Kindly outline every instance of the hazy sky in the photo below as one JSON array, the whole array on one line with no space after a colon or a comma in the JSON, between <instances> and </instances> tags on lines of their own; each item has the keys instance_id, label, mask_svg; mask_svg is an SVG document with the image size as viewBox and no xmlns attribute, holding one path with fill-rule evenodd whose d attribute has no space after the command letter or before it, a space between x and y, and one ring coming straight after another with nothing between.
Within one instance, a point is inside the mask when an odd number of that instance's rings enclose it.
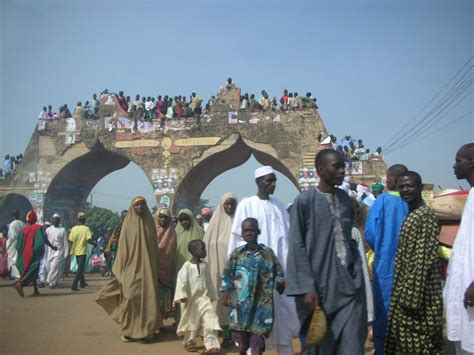
<instances>
[{"instance_id":1,"label":"hazy sky","mask_svg":"<svg viewBox=\"0 0 474 355\"><path fill-rule=\"evenodd\" d=\"M41 107L51 103L55 109L66 102L72 109L77 101L84 101L105 88L114 91L122 90L128 95L188 95L194 89L206 101L231 76L244 92L259 94L262 88L277 98L285 88L302 94L310 90L318 100L322 117L329 131L339 138L346 134L362 139L373 152L378 145L384 147L399 130L408 127L406 134L417 133L429 136L386 155L387 164L403 163L420 173L425 181L452 188L467 185L456 180L452 172L453 157L461 144L474 141L473 113L459 119L474 109L472 90L472 66L465 79L465 100L452 101L439 95L432 103L447 106L436 126L421 128L437 117L426 115L424 123L411 130L408 125L422 120L423 114L416 116L472 56L474 51L474 2L469 0L423 1L234 1L22 1L0 0L1 36L0 155L23 152L35 127ZM117 210L128 207L132 196L142 194L153 199L153 192L143 172L131 165L106 177L94 187L94 203ZM233 191L240 197L254 194L253 170L259 164L253 159L244 165L222 174L209 185L203 195L215 205L225 191ZM282 175L275 194L289 204L298 192Z\"/></svg>"}]
</instances>

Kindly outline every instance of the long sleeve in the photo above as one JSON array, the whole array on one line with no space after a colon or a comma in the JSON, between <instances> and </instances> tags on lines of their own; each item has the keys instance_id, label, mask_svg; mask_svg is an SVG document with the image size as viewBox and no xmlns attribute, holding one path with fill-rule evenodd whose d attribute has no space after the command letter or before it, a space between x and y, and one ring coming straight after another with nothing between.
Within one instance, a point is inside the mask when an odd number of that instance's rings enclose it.
<instances>
[{"instance_id":1,"label":"long sleeve","mask_svg":"<svg viewBox=\"0 0 474 355\"><path fill-rule=\"evenodd\" d=\"M188 271L188 265L189 264L185 263L178 273L177 278L175 291L174 300L177 303L179 303L181 299L185 298L189 298L189 289L187 273Z\"/></svg>"},{"instance_id":2,"label":"long sleeve","mask_svg":"<svg viewBox=\"0 0 474 355\"><path fill-rule=\"evenodd\" d=\"M304 204L300 196L296 198L291 210L290 221L289 246L287 264L287 270L288 286L287 291L288 295L298 295L315 292L315 278L311 268L311 264L306 247L306 238L307 230L305 214L305 209L308 208Z\"/></svg>"},{"instance_id":3,"label":"long sleeve","mask_svg":"<svg viewBox=\"0 0 474 355\"><path fill-rule=\"evenodd\" d=\"M368 215L365 227L364 235L367 242L372 249L377 245L377 238L381 233L383 226L382 227L383 202L383 198L379 197L370 209Z\"/></svg>"},{"instance_id":4,"label":"long sleeve","mask_svg":"<svg viewBox=\"0 0 474 355\"><path fill-rule=\"evenodd\" d=\"M234 274L234 260L235 258L233 253L230 258L227 261L225 265L223 270L221 284L219 290L219 292L229 292L234 290L234 284L233 280Z\"/></svg>"},{"instance_id":5,"label":"long sleeve","mask_svg":"<svg viewBox=\"0 0 474 355\"><path fill-rule=\"evenodd\" d=\"M404 306L411 309L416 309L420 308L423 302L424 289L427 281L430 277L431 272L438 272L435 266L438 259L438 250L439 226L434 216L428 215L423 215L418 218L408 230L406 243L409 239L413 239L410 245L405 244L405 248L399 251L405 251L409 248L413 252L407 252L403 262L411 268L405 268L406 273L401 274L400 278L404 292L400 292L400 303ZM401 236L401 240L406 236ZM421 225L422 219L424 220Z\"/></svg>"}]
</instances>

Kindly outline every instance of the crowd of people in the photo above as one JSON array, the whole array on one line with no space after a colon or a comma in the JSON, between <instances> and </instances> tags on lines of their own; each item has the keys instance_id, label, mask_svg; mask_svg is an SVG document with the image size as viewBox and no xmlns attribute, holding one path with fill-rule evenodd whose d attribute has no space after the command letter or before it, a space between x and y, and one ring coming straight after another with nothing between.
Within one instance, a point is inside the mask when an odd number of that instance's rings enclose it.
<instances>
[{"instance_id":1,"label":"crowd of people","mask_svg":"<svg viewBox=\"0 0 474 355\"><path fill-rule=\"evenodd\" d=\"M316 154L315 167L320 179L319 186L299 194L288 208L275 196L276 176L271 166L255 169L256 195L240 199L230 192L223 196L214 214L208 207L201 211L201 223L189 208L180 210L175 219L168 208L160 208L153 217L144 198L136 196L107 241L112 276L97 295L96 302L119 324L121 340L147 342L159 332L165 318L175 317L177 335L183 337L184 350L191 352L197 351L196 339L202 334L206 353L218 353L221 347L236 345L240 353L260 354L266 349L276 349L277 354L293 354L292 341L298 334L304 338L302 354L363 354L368 331L371 327L376 354L442 354L443 329L446 325L448 339L454 342L458 354L474 354L474 228L474 142L461 147L455 157L454 171L457 179L466 179L471 187L449 263L447 281L442 280L439 264L439 223L433 211L422 199L422 177L402 164L394 164L386 171L386 185L372 186L374 200L370 207L363 203L368 191L358 191L354 197L344 187L345 167L344 155L339 150L325 149ZM36 284L47 245L48 284L55 286L58 281L58 258L73 254L79 265L70 290L76 291L87 286L83 273L87 243L94 243L84 215L78 214L78 225L69 232L67 247L65 231L59 225L60 215L53 215L53 225L45 230L36 223L34 212L28 213L26 227L15 211L14 220L9 227L6 248L9 268L19 294L24 297L23 287L33 282L35 296L39 294ZM369 247L375 256L372 269L365 256ZM317 341L307 329L319 328L321 336Z\"/></svg>"},{"instance_id":2,"label":"crowd of people","mask_svg":"<svg viewBox=\"0 0 474 355\"><path fill-rule=\"evenodd\" d=\"M0 169L0 180L2 180L12 175L14 175L19 164L22 162L23 158L23 154L19 153L21 154L15 155L17 156L8 154L6 156L5 154L3 166Z\"/></svg>"},{"instance_id":3,"label":"crowd of people","mask_svg":"<svg viewBox=\"0 0 474 355\"><path fill-rule=\"evenodd\" d=\"M167 120L181 120L191 118L199 118L204 114L208 114L219 99L220 94L214 95L204 104L203 100L194 91L187 97L183 95L172 96L166 95L149 96L137 94L133 97L126 95L120 90L118 94L114 93L122 110L130 119L149 120L157 119L163 122ZM254 112L271 110L276 111L289 111L305 109L317 109L317 99L312 97L310 91L303 97L298 96L298 92L289 92L285 89L279 100L274 96L271 100L265 90L261 90L261 97L257 100L254 95L246 93L240 96L240 110ZM44 106L38 117L42 120L69 118L75 115L89 119L98 119L100 101L94 93L91 98L85 102L79 101L71 114L67 104L61 105L58 112L53 112L52 105ZM236 86L229 77L226 83L227 88ZM106 88L100 95L111 94Z\"/></svg>"}]
</instances>

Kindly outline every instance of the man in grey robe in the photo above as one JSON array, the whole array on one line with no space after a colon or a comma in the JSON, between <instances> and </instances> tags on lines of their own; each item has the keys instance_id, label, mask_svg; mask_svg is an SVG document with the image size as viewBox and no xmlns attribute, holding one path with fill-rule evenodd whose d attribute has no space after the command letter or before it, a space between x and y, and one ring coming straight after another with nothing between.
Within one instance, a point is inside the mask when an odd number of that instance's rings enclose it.
<instances>
[{"instance_id":1,"label":"man in grey robe","mask_svg":"<svg viewBox=\"0 0 474 355\"><path fill-rule=\"evenodd\" d=\"M297 197L291 209L288 258L287 263L288 295L296 296L296 304L301 323L318 307L322 308L328 320L328 334L318 348L306 350L301 354L364 354L364 345L367 334L367 315L364 283L361 258L356 243L351 237L353 212L350 198L346 192L335 187L343 182L345 169L344 158L340 153L330 149L319 151L316 157L316 168L320 178L319 187L302 193Z\"/></svg>"}]
</instances>

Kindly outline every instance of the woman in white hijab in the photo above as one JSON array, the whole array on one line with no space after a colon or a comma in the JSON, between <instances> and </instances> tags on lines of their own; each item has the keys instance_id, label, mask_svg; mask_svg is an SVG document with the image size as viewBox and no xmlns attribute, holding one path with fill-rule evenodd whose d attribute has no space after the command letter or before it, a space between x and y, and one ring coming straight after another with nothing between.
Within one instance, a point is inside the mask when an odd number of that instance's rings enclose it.
<instances>
[{"instance_id":1,"label":"woman in white hijab","mask_svg":"<svg viewBox=\"0 0 474 355\"><path fill-rule=\"evenodd\" d=\"M204 236L204 241L207 247L208 255L209 270L211 275L211 280L216 289L220 289L221 277L227 258L227 254L232 225L235 212L238 200L234 194L228 192L221 197L219 207L211 219ZM219 292L216 308L216 312L218 316L220 325L224 331L224 342L230 338L230 332L228 329L229 320L228 319L228 308L223 306L223 295Z\"/></svg>"}]
</instances>

